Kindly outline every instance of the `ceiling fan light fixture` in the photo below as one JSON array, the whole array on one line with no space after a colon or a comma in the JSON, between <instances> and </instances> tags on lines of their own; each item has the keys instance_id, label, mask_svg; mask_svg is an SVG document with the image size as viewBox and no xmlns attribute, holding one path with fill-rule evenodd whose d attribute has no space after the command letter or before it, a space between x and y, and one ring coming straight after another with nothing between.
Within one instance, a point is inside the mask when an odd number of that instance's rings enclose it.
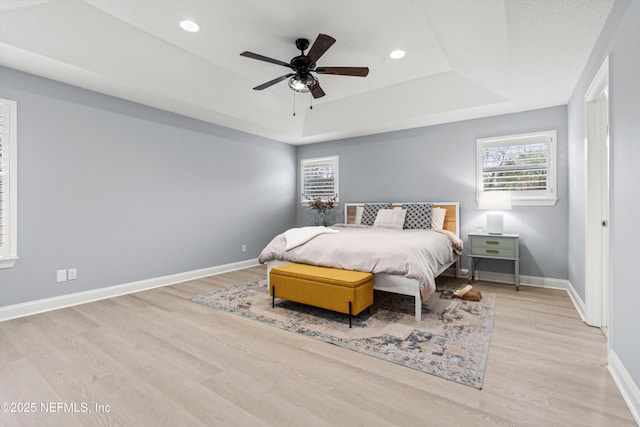
<instances>
[{"instance_id":1,"label":"ceiling fan light fixture","mask_svg":"<svg viewBox=\"0 0 640 427\"><path fill-rule=\"evenodd\" d=\"M295 76L291 78L288 82L289 87L295 91L303 93L309 92L311 88L318 84L318 80L312 75L309 74L305 76Z\"/></svg>"},{"instance_id":2,"label":"ceiling fan light fixture","mask_svg":"<svg viewBox=\"0 0 640 427\"><path fill-rule=\"evenodd\" d=\"M391 52L390 51L389 57L393 59L399 59L405 56L406 54L407 53L403 50L399 49Z\"/></svg>"},{"instance_id":3,"label":"ceiling fan light fixture","mask_svg":"<svg viewBox=\"0 0 640 427\"><path fill-rule=\"evenodd\" d=\"M195 32L199 31L200 27L197 23L191 20L182 20L179 25L182 29L189 32Z\"/></svg>"}]
</instances>

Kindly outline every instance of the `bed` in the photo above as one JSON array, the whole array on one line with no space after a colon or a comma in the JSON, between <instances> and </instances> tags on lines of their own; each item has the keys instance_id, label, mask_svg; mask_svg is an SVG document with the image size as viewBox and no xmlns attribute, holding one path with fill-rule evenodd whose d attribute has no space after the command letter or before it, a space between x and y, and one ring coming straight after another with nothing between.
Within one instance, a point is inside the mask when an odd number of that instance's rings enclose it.
<instances>
[{"instance_id":1,"label":"bed","mask_svg":"<svg viewBox=\"0 0 640 427\"><path fill-rule=\"evenodd\" d=\"M358 225L363 211L369 210L367 220L371 222L369 205L378 204L348 203L344 205L345 223L326 228L320 227L304 227L289 230L275 237L262 251L259 258L261 263L267 263L268 273L272 268L292 262L371 272L374 274L374 289L415 297L415 317L417 321L421 320L422 304L435 290L435 278L450 269L459 276L459 256L463 244L459 237L459 204L455 202L421 202L417 203L392 203L385 206L389 210L400 210L403 205L430 205L444 213L444 220L440 219L442 230L422 229L400 230L388 228L377 223L375 227ZM389 253L368 253L373 246L388 249ZM293 236L300 237L302 243L293 243ZM383 216L396 215L387 211ZM312 237L306 240L310 232Z\"/></svg>"}]
</instances>

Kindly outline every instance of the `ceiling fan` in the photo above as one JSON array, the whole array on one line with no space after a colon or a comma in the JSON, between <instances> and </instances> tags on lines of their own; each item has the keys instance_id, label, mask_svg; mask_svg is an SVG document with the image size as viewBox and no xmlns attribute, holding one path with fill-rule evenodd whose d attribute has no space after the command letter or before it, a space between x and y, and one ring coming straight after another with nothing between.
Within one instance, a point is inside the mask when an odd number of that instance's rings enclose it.
<instances>
[{"instance_id":1,"label":"ceiling fan","mask_svg":"<svg viewBox=\"0 0 640 427\"><path fill-rule=\"evenodd\" d=\"M321 87L317 78L310 73L366 77L369 71L368 67L316 67L316 62L336 41L333 37L320 33L305 56L304 52L309 46L309 39L300 38L295 41L296 47L300 50L301 54L291 59L289 63L247 51L240 53L241 56L263 61L290 68L293 72L284 75L262 84L253 88L255 90L263 90L279 82L289 79L288 83L291 89L298 92L311 92L313 98L320 98L326 94Z\"/></svg>"}]
</instances>

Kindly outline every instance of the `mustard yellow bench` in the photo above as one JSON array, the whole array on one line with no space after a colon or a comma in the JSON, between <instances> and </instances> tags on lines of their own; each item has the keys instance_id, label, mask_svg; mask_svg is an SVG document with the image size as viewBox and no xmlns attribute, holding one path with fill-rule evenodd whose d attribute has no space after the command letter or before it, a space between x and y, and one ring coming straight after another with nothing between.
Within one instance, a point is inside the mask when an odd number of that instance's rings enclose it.
<instances>
[{"instance_id":1,"label":"mustard yellow bench","mask_svg":"<svg viewBox=\"0 0 640 427\"><path fill-rule=\"evenodd\" d=\"M270 291L272 298L272 307L275 307L275 297L280 298L342 313L349 314L349 327L351 327L351 316L356 315L373 304L373 277L371 273L292 263L272 268L269 273Z\"/></svg>"}]
</instances>

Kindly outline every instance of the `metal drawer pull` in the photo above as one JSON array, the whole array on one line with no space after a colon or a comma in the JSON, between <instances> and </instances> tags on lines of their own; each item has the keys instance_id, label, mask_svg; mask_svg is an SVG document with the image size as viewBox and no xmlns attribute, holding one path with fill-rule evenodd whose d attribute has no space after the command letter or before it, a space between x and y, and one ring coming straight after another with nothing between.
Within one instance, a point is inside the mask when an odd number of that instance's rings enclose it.
<instances>
[{"instance_id":1,"label":"metal drawer pull","mask_svg":"<svg viewBox=\"0 0 640 427\"><path fill-rule=\"evenodd\" d=\"M486 244L497 245L499 245L499 242L497 241L486 241Z\"/></svg>"},{"instance_id":2,"label":"metal drawer pull","mask_svg":"<svg viewBox=\"0 0 640 427\"><path fill-rule=\"evenodd\" d=\"M499 254L501 252L498 250L490 249L486 249L486 252L489 253Z\"/></svg>"}]
</instances>

